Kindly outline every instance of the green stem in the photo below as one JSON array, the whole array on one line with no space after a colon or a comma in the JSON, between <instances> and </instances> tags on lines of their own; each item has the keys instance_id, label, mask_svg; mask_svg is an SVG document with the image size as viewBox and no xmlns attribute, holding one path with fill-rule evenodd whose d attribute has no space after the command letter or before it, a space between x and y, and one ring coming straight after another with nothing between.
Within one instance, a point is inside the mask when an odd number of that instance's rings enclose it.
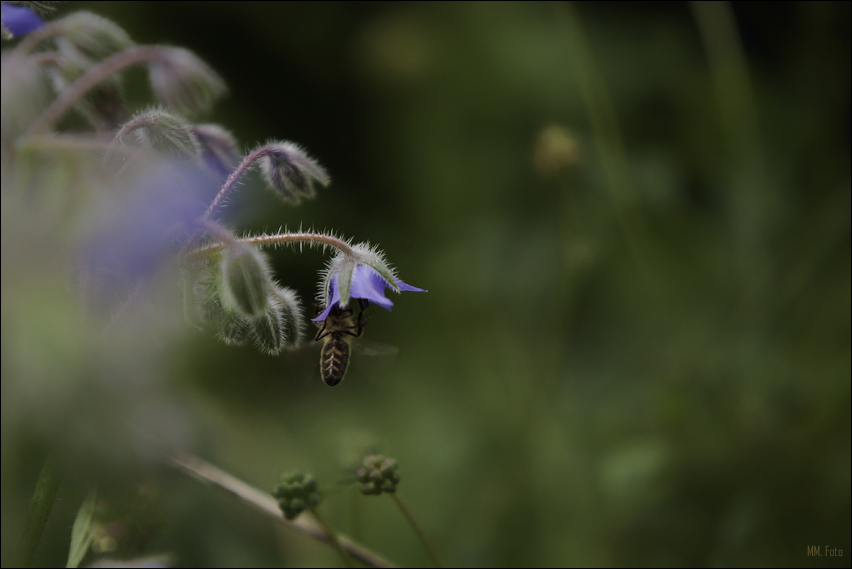
<instances>
[{"instance_id":1,"label":"green stem","mask_svg":"<svg viewBox=\"0 0 852 569\"><path fill-rule=\"evenodd\" d=\"M213 485L236 497L254 509L274 519L279 523L304 534L311 538L325 543L329 541L327 530L308 516L300 516L294 520L289 520L284 517L276 499L270 494L250 485L194 455L173 456L170 461L176 468L199 480ZM338 542L354 558L371 567L390 568L395 567L386 560L344 536L338 536Z\"/></svg>"},{"instance_id":2,"label":"green stem","mask_svg":"<svg viewBox=\"0 0 852 569\"><path fill-rule=\"evenodd\" d=\"M395 492L390 494L405 517L417 535L425 549L435 565L438 567L445 567L436 551L428 540L411 513L404 504L399 496Z\"/></svg>"},{"instance_id":3,"label":"green stem","mask_svg":"<svg viewBox=\"0 0 852 569\"><path fill-rule=\"evenodd\" d=\"M40 474L20 538L14 566L25 567L31 566L58 490L61 478L60 473L48 458Z\"/></svg>"},{"instance_id":4,"label":"green stem","mask_svg":"<svg viewBox=\"0 0 852 569\"><path fill-rule=\"evenodd\" d=\"M603 173L616 221L620 228L629 252L645 280L650 285L651 274L645 256L647 238L643 221L638 210L633 203L635 199L635 190L629 170L625 149L614 107L607 87L598 69L575 7L572 3L554 5L566 28L566 36L570 44L570 51L579 88L594 134L594 141L603 169Z\"/></svg>"},{"instance_id":5,"label":"green stem","mask_svg":"<svg viewBox=\"0 0 852 569\"><path fill-rule=\"evenodd\" d=\"M319 512L318 508L314 507L310 507L309 509L314 516L321 524L325 529L330 541L342 558L346 567L355 567L354 563L341 544L337 534L333 528Z\"/></svg>"},{"instance_id":6,"label":"green stem","mask_svg":"<svg viewBox=\"0 0 852 569\"><path fill-rule=\"evenodd\" d=\"M330 246L348 255L353 255L352 248L344 241L329 235L304 232L264 235L238 239L237 242L257 246L266 246L290 243L306 243ZM222 249L224 245L221 241L189 251L184 254L188 258L199 257L204 258L212 255ZM204 223L213 223L206 220Z\"/></svg>"}]
</instances>

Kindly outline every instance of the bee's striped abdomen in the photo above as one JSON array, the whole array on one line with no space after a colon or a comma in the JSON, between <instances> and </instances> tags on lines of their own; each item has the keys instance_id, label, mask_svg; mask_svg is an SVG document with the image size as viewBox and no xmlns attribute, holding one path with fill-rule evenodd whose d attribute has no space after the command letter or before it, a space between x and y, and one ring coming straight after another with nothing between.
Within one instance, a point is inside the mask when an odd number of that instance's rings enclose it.
<instances>
[{"instance_id":1,"label":"bee's striped abdomen","mask_svg":"<svg viewBox=\"0 0 852 569\"><path fill-rule=\"evenodd\" d=\"M350 354L350 347L347 341L343 339L341 334L334 333L329 336L321 352L320 364L322 377L325 383L329 386L334 386L342 381L346 372L348 366Z\"/></svg>"}]
</instances>

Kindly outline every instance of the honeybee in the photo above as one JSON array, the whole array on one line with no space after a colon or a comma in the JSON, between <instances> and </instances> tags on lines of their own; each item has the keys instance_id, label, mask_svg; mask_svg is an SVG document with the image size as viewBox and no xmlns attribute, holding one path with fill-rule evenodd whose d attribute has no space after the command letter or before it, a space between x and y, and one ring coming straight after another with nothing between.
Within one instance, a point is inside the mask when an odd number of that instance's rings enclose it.
<instances>
[{"instance_id":1,"label":"honeybee","mask_svg":"<svg viewBox=\"0 0 852 569\"><path fill-rule=\"evenodd\" d=\"M343 309L334 304L325 321L316 323L320 328L315 338L316 342L323 340L320 358L320 368L323 381L329 386L335 386L343 380L348 367L351 351L352 338L360 336L369 319L363 312L369 304L368 300L358 299L361 311L356 321L353 324L353 310L348 308ZM317 305L317 315L322 311L318 300Z\"/></svg>"}]
</instances>

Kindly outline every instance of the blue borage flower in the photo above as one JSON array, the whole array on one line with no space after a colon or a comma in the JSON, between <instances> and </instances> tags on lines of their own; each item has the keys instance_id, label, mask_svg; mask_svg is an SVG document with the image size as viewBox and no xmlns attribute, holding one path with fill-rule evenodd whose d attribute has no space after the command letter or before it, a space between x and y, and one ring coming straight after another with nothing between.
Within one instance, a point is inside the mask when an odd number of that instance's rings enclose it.
<instances>
[{"instance_id":1,"label":"blue borage flower","mask_svg":"<svg viewBox=\"0 0 852 569\"><path fill-rule=\"evenodd\" d=\"M0 17L3 27L11 34L12 38L16 38L25 35L42 27L45 24L39 16L27 8L3 2L0 5Z\"/></svg>"},{"instance_id":2,"label":"blue borage flower","mask_svg":"<svg viewBox=\"0 0 852 569\"><path fill-rule=\"evenodd\" d=\"M343 309L348 304L351 298L363 299L376 304L389 311L394 303L384 296L385 290L389 288L397 292L405 291L426 292L428 291L409 285L398 279L381 254L367 244L352 245L352 254L340 253L330 261L323 278L320 292L325 310L312 321L325 321L335 303Z\"/></svg>"},{"instance_id":3,"label":"blue borage flower","mask_svg":"<svg viewBox=\"0 0 852 569\"><path fill-rule=\"evenodd\" d=\"M91 222L92 230L83 249L83 266L89 273L107 272L132 284L150 278L165 259L172 255L179 245L177 237L194 229L196 220L202 213L218 186L218 178L199 164L180 161L164 161L153 164L120 195L105 197ZM176 234L175 225L181 228Z\"/></svg>"}]
</instances>

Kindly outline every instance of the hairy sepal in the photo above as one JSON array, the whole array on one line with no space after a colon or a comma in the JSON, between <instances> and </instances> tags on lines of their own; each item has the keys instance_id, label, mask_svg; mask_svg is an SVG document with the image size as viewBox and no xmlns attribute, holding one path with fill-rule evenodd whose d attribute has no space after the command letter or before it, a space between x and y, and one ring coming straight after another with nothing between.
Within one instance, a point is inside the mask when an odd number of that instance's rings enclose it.
<instances>
[{"instance_id":1,"label":"hairy sepal","mask_svg":"<svg viewBox=\"0 0 852 569\"><path fill-rule=\"evenodd\" d=\"M248 318L255 319L261 317L266 311L269 301L272 286L268 262L265 255L256 248L240 244L234 244L224 249L221 265L220 294L223 307L227 311L236 311Z\"/></svg>"}]
</instances>

